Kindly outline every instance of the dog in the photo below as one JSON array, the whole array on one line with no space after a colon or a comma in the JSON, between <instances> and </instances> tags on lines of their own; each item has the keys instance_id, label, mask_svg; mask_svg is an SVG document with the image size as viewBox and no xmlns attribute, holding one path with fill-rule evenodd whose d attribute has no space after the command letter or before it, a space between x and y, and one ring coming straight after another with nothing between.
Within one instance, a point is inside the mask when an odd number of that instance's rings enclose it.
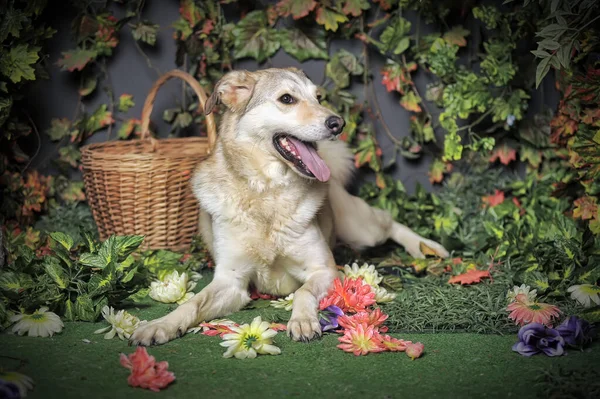
<instances>
[{"instance_id":1,"label":"dog","mask_svg":"<svg viewBox=\"0 0 600 399\"><path fill-rule=\"evenodd\" d=\"M321 335L318 317L318 305L338 275L331 248L338 239L358 250L378 245L390 239L403 246L410 255L422 259L420 243L424 243L442 257L449 255L442 245L418 235L406 226L396 222L387 211L371 207L361 199L348 193L345 188L353 175L353 154L343 141L336 140L342 132L345 122L341 117L321 104L318 89L302 70L294 68L272 68L252 72L240 70L227 73L216 85L205 105L205 114L211 113L218 102L226 107L219 130L219 136L212 154L197 167L192 178L193 191L200 204L200 233L216 264L213 280L200 292L167 315L138 327L130 338L130 344L145 345L162 344L182 335L192 326L240 310L250 301L249 288L251 284L260 292L280 296L295 293L291 317L287 326L288 335L295 341L308 341Z\"/></svg>"}]
</instances>

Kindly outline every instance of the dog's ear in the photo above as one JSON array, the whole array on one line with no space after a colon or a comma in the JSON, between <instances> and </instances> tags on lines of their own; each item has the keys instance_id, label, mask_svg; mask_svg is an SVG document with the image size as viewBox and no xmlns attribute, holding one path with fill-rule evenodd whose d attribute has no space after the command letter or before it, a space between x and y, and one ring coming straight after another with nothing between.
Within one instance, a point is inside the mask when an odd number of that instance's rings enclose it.
<instances>
[{"instance_id":1,"label":"dog's ear","mask_svg":"<svg viewBox=\"0 0 600 399\"><path fill-rule=\"evenodd\" d=\"M244 109L248 103L252 95L256 81L256 79L251 72L241 70L239 71L233 71L228 73L219 80L215 86L213 92L206 102L204 111L206 115L210 114L218 103L223 103L230 111L235 113Z\"/></svg>"}]
</instances>

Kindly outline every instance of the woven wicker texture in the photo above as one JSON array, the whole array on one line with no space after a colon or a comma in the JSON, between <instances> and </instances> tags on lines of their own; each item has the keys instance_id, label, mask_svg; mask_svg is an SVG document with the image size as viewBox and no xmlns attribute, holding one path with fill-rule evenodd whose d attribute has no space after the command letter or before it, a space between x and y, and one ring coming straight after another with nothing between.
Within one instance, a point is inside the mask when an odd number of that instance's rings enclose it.
<instances>
[{"instance_id":1,"label":"woven wicker texture","mask_svg":"<svg viewBox=\"0 0 600 399\"><path fill-rule=\"evenodd\" d=\"M199 112L203 109L207 99L206 93L192 76L180 70L173 70L160 77L150 90L143 107L141 120L142 128L141 139L133 141L114 141L88 145L82 148L82 162L86 194L102 240L112 235L145 235L144 248L182 250L188 248L198 227L198 204L191 191L190 179L195 166L207 157L216 140L216 126L212 114L206 117L208 137L181 138L157 140L149 135L150 116L158 90L167 80L175 77L183 80L191 86L199 98Z\"/></svg>"}]
</instances>

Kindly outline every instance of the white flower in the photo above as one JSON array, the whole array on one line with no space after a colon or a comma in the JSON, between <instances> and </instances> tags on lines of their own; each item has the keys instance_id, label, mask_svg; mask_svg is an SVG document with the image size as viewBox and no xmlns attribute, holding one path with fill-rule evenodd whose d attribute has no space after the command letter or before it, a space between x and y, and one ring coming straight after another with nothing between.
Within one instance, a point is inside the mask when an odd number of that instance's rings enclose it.
<instances>
[{"instance_id":1,"label":"white flower","mask_svg":"<svg viewBox=\"0 0 600 399\"><path fill-rule=\"evenodd\" d=\"M276 308L284 309L288 311L292 311L293 305L294 293L291 294L284 298L280 298L276 300L272 300L270 305Z\"/></svg>"},{"instance_id":2,"label":"white flower","mask_svg":"<svg viewBox=\"0 0 600 399\"><path fill-rule=\"evenodd\" d=\"M396 298L397 294L392 292L388 292L385 288L381 287L374 288L375 296L376 303L380 303L389 302L393 301Z\"/></svg>"},{"instance_id":3,"label":"white flower","mask_svg":"<svg viewBox=\"0 0 600 399\"><path fill-rule=\"evenodd\" d=\"M203 277L200 273L195 271L191 271L190 274L190 280L195 281L193 282L198 282L199 280L203 278Z\"/></svg>"},{"instance_id":4,"label":"white flower","mask_svg":"<svg viewBox=\"0 0 600 399\"><path fill-rule=\"evenodd\" d=\"M110 325L110 326L95 331L96 334L102 333L106 333L104 337L106 339L112 339L117 334L121 340L129 339L131 335L140 324L139 318L130 314L124 310L120 310L115 315L114 307L104 306L102 310L102 314L104 318Z\"/></svg>"},{"instance_id":5,"label":"white flower","mask_svg":"<svg viewBox=\"0 0 600 399\"><path fill-rule=\"evenodd\" d=\"M347 265L344 266L344 273L346 277L351 278L355 278L362 277L364 282L370 285L374 289L378 287L383 278L377 271L374 265L369 265L365 262L360 268L357 263L353 263L351 267Z\"/></svg>"},{"instance_id":6,"label":"white flower","mask_svg":"<svg viewBox=\"0 0 600 399\"><path fill-rule=\"evenodd\" d=\"M589 284L583 284L579 285L575 285L568 288L567 291L571 293L571 298L575 300L585 307L588 308L594 306L593 302L597 305L600 305L600 287L595 285Z\"/></svg>"},{"instance_id":7,"label":"white flower","mask_svg":"<svg viewBox=\"0 0 600 399\"><path fill-rule=\"evenodd\" d=\"M12 328L12 332L21 335L28 333L28 336L37 337L47 337L51 336L55 333L61 332L64 325L59 316L52 312L48 312L48 307L42 307L31 314L18 314L11 316L10 321L16 323Z\"/></svg>"},{"instance_id":8,"label":"white flower","mask_svg":"<svg viewBox=\"0 0 600 399\"><path fill-rule=\"evenodd\" d=\"M167 274L160 280L152 281L149 294L151 298L157 301L165 303L175 303L182 304L194 296L193 289L196 285L196 282L189 280L187 273L184 272L180 275L178 271L175 270Z\"/></svg>"},{"instance_id":9,"label":"white flower","mask_svg":"<svg viewBox=\"0 0 600 399\"><path fill-rule=\"evenodd\" d=\"M223 336L224 341L220 345L229 348L222 356L226 358L235 357L239 359L254 358L259 354L264 354L277 355L281 353L281 349L274 345L272 339L278 332L270 328L270 323L263 321L259 315L254 319L250 325L246 324L239 326L234 326L230 328L235 332Z\"/></svg>"},{"instance_id":10,"label":"white flower","mask_svg":"<svg viewBox=\"0 0 600 399\"><path fill-rule=\"evenodd\" d=\"M32 378L23 374L16 372L0 372L0 380L10 383L14 384L19 390L19 394L22 398L27 396L28 390L32 390L34 384Z\"/></svg>"},{"instance_id":11,"label":"white flower","mask_svg":"<svg viewBox=\"0 0 600 399\"><path fill-rule=\"evenodd\" d=\"M531 290L530 286L523 284L520 286L514 286L512 290L507 292L507 298L511 303L516 301L518 296L521 295L520 299L521 298L525 299L529 302L535 302L537 295L537 290Z\"/></svg>"}]
</instances>

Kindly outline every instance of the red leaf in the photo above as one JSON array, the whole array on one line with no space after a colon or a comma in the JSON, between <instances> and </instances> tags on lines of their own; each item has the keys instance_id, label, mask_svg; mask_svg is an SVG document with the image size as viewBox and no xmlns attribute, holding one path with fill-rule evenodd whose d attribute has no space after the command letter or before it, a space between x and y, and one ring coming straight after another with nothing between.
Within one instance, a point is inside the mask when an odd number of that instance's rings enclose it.
<instances>
[{"instance_id":1,"label":"red leaf","mask_svg":"<svg viewBox=\"0 0 600 399\"><path fill-rule=\"evenodd\" d=\"M314 0L283 0L276 3L276 8L280 15L284 17L291 15L296 20L307 16L310 12L314 10L318 3Z\"/></svg>"},{"instance_id":2,"label":"red leaf","mask_svg":"<svg viewBox=\"0 0 600 399\"><path fill-rule=\"evenodd\" d=\"M516 160L516 150L509 147L505 145L495 150L490 158L489 162L494 162L499 159L502 164L507 165L512 161Z\"/></svg>"},{"instance_id":3,"label":"red leaf","mask_svg":"<svg viewBox=\"0 0 600 399\"><path fill-rule=\"evenodd\" d=\"M489 205L489 207L493 207L499 205L504 202L505 198L504 192L501 191L496 189L494 194L492 195L487 196L483 197L482 198L483 203Z\"/></svg>"},{"instance_id":4,"label":"red leaf","mask_svg":"<svg viewBox=\"0 0 600 399\"><path fill-rule=\"evenodd\" d=\"M455 284L459 283L463 285L471 284L480 282L482 278L491 278L490 272L486 270L485 271L472 269L467 272L450 278L448 282L451 284Z\"/></svg>"},{"instance_id":5,"label":"red leaf","mask_svg":"<svg viewBox=\"0 0 600 399\"><path fill-rule=\"evenodd\" d=\"M597 198L589 196L585 196L574 201L575 208L573 211L573 217L577 219L580 218L583 220L594 219L598 218L598 211Z\"/></svg>"}]
</instances>

